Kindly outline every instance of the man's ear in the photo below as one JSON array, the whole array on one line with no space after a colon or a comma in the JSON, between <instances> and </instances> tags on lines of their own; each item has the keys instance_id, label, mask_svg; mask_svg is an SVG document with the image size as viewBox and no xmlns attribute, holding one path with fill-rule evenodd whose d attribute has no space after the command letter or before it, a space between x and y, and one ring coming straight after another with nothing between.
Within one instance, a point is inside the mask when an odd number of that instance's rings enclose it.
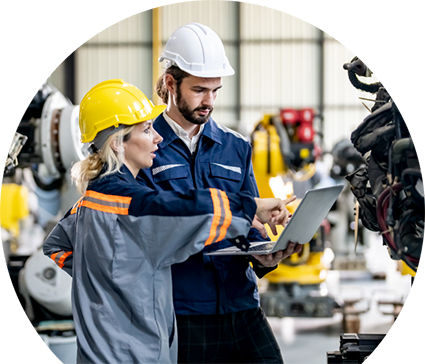
<instances>
[{"instance_id":1,"label":"man's ear","mask_svg":"<svg viewBox=\"0 0 425 364\"><path fill-rule=\"evenodd\" d=\"M175 94L176 92L176 82L174 78L171 74L166 74L165 76L164 83L167 89L171 94Z\"/></svg>"}]
</instances>

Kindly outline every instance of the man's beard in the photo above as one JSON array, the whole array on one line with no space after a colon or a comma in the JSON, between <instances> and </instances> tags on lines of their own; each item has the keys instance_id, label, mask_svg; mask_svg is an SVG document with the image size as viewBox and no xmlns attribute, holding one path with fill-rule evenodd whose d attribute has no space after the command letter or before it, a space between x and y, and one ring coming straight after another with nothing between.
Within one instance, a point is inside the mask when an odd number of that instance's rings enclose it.
<instances>
[{"instance_id":1,"label":"man's beard","mask_svg":"<svg viewBox=\"0 0 425 364\"><path fill-rule=\"evenodd\" d=\"M204 116L196 116L195 112L198 110L203 110L207 108L203 107L198 107L192 110L191 110L189 106L183 98L182 100L181 94L179 86L177 89L176 96L176 101L177 107L179 111L186 120L194 124L199 125L205 124L208 121L211 114L213 110L213 108L211 108L208 114Z\"/></svg>"}]
</instances>

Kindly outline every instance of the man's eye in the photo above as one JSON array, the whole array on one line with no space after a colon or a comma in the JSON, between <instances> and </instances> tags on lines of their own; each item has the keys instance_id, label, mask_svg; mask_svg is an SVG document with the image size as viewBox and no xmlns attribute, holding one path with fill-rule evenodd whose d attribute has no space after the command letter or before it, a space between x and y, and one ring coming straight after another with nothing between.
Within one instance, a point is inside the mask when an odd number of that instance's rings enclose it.
<instances>
[{"instance_id":1,"label":"man's eye","mask_svg":"<svg viewBox=\"0 0 425 364\"><path fill-rule=\"evenodd\" d=\"M143 131L146 133L150 133L150 127L148 127Z\"/></svg>"}]
</instances>

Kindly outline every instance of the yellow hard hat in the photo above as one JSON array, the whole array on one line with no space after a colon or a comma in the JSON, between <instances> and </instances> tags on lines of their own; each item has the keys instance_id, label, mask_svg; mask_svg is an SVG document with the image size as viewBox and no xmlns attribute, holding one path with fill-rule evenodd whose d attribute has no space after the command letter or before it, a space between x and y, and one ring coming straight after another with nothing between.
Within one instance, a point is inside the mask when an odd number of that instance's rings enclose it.
<instances>
[{"instance_id":1,"label":"yellow hard hat","mask_svg":"<svg viewBox=\"0 0 425 364\"><path fill-rule=\"evenodd\" d=\"M100 83L93 87L83 98L80 104L79 119L79 125L81 133L81 142L85 143L93 141L97 134L99 132L113 126L117 127L121 124L130 125L153 119L160 115L166 107L166 105L156 106L145 96L143 92L133 85L121 79L112 79Z\"/></svg>"}]
</instances>

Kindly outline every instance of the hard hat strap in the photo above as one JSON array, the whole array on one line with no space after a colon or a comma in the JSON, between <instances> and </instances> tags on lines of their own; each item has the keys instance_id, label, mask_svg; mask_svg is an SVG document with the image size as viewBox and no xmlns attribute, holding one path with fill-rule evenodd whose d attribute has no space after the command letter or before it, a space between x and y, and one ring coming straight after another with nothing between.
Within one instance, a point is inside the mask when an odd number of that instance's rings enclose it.
<instances>
[{"instance_id":1,"label":"hard hat strap","mask_svg":"<svg viewBox=\"0 0 425 364\"><path fill-rule=\"evenodd\" d=\"M88 149L89 153L92 154L97 153L102 147L109 137L115 133L129 126L121 123L118 127L112 126L108 128L97 133L96 137L94 139L90 145Z\"/></svg>"}]
</instances>

